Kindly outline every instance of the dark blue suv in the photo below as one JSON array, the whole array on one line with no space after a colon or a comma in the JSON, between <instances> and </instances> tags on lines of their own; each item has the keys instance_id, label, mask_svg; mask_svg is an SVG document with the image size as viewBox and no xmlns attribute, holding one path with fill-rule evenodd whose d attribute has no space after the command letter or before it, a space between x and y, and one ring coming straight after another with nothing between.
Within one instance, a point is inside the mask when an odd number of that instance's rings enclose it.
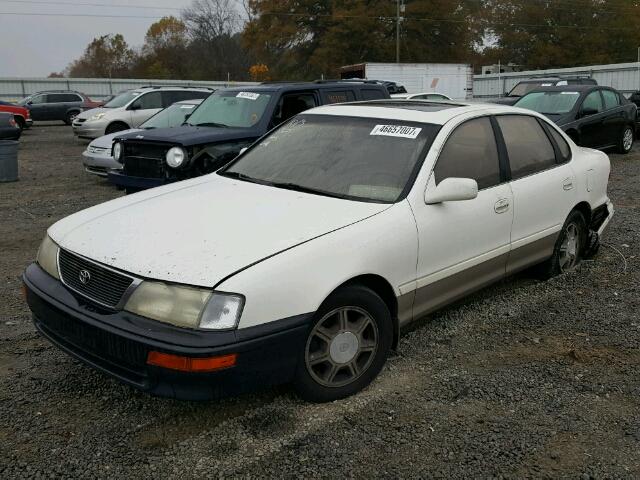
<instances>
[{"instance_id":1,"label":"dark blue suv","mask_svg":"<svg viewBox=\"0 0 640 480\"><path fill-rule=\"evenodd\" d=\"M231 88L218 90L201 103L180 127L129 133L116 138L113 145L114 158L123 164L123 170L109 172L109 180L129 192L136 191L206 174L216 170L237 156L242 148L247 147L270 130L297 114L317 106L335 103L389 98L388 89L378 81L317 81L300 83L268 83L255 86Z\"/></svg>"}]
</instances>

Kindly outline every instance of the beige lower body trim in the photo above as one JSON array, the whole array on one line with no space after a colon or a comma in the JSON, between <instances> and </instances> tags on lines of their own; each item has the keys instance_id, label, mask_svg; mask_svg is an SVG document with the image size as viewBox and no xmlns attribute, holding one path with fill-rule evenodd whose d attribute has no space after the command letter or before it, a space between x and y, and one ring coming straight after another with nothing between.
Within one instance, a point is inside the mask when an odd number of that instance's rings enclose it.
<instances>
[{"instance_id":1,"label":"beige lower body trim","mask_svg":"<svg viewBox=\"0 0 640 480\"><path fill-rule=\"evenodd\" d=\"M536 235L536 239L530 243L518 242L519 246L507 252L488 258L480 263L472 262L465 262L459 266L448 270L450 274L444 278L440 272L436 275L430 275L415 282L404 284L398 299L398 319L401 327L413 320L417 319L488 285L510 274L536 264L551 257L559 232L555 231L542 237ZM416 288L408 291L410 285L420 285ZM435 279L429 283L426 283L429 279ZM468 268L463 267L470 264Z\"/></svg>"}]
</instances>

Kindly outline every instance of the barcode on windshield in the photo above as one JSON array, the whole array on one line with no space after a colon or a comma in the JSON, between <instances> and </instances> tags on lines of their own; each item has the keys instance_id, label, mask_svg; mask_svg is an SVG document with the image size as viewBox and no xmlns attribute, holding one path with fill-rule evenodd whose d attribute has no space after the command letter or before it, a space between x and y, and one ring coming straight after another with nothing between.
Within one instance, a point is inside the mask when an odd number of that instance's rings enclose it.
<instances>
[{"instance_id":1,"label":"barcode on windshield","mask_svg":"<svg viewBox=\"0 0 640 480\"><path fill-rule=\"evenodd\" d=\"M404 138L415 139L420 133L422 129L417 127L413 127L400 125L376 125L370 133L370 135L385 136L399 137Z\"/></svg>"}]
</instances>

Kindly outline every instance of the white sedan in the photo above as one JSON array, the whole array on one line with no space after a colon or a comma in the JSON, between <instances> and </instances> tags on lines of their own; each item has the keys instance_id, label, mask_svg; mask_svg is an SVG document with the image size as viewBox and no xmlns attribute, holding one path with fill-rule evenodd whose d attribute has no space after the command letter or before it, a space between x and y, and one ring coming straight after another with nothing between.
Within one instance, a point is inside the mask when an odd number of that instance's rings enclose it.
<instances>
[{"instance_id":1,"label":"white sedan","mask_svg":"<svg viewBox=\"0 0 640 480\"><path fill-rule=\"evenodd\" d=\"M399 103L386 101L319 107L299 115L266 136L217 173L120 198L71 215L50 227L36 258L24 273L27 299L39 332L70 354L124 382L151 393L182 398L206 398L268 384L292 381L303 399L327 401L349 396L368 385L379 373L403 326L485 285L535 264L549 276L570 270L591 253L614 211L606 192L610 163L605 153L576 146L559 128L535 112L497 105Z\"/></svg>"}]
</instances>

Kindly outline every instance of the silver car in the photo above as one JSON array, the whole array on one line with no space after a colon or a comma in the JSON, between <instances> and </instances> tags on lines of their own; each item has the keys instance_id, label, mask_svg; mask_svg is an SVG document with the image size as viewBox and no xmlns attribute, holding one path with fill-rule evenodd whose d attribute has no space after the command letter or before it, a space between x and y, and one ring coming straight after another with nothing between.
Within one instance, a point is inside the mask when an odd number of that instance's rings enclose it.
<instances>
[{"instance_id":1,"label":"silver car","mask_svg":"<svg viewBox=\"0 0 640 480\"><path fill-rule=\"evenodd\" d=\"M72 124L74 134L81 138L92 139L133 128L137 128L144 122L161 110L179 101L194 99L204 99L212 93L213 89L201 87L144 87L124 92L118 95L102 107L85 111L76 116Z\"/></svg>"},{"instance_id":2,"label":"silver car","mask_svg":"<svg viewBox=\"0 0 640 480\"><path fill-rule=\"evenodd\" d=\"M112 143L114 137L127 133L158 128L169 128L178 126L183 124L188 116L192 113L196 106L202 102L202 99L188 100L175 103L156 114L142 124L139 129L132 129L112 133L93 140L82 154L84 167L87 172L101 176L106 176L109 169L121 169L123 165L114 160L112 153Z\"/></svg>"}]
</instances>

